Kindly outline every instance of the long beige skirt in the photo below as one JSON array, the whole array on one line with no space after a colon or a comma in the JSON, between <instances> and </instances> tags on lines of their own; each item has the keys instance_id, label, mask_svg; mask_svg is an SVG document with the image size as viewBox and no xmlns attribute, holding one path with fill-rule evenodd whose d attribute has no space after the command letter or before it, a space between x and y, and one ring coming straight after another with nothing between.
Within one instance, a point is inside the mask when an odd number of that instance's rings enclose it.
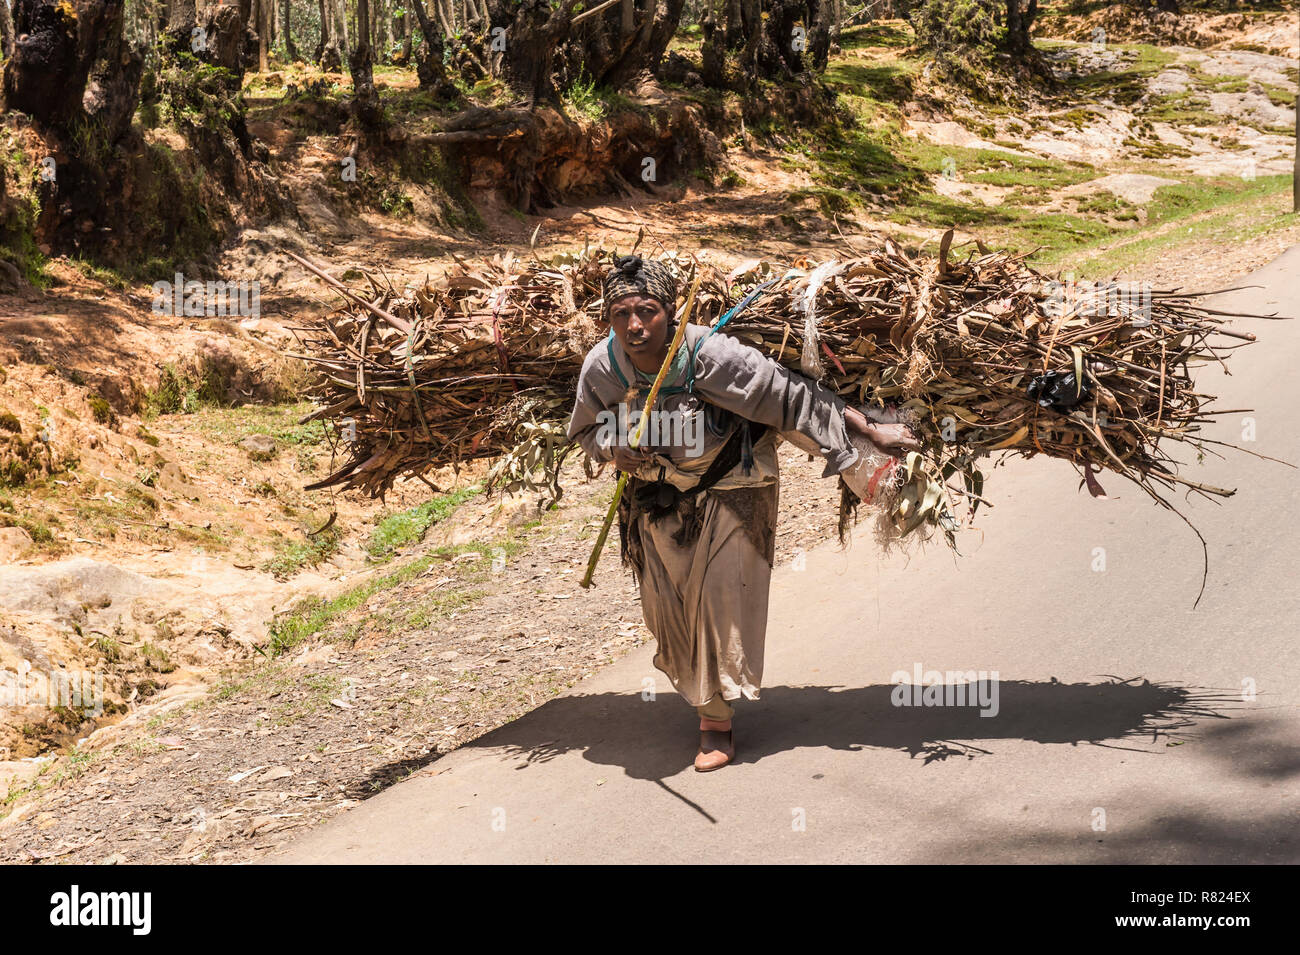
<instances>
[{"instance_id":1,"label":"long beige skirt","mask_svg":"<svg viewBox=\"0 0 1300 955\"><path fill-rule=\"evenodd\" d=\"M645 622L658 641L654 666L666 674L679 694L692 706L702 706L720 692L725 700L758 699L763 668L771 567L730 508L706 490L703 522L698 540L690 547L680 547L672 539L683 523L676 512L653 524L645 513L638 516L645 563L639 584Z\"/></svg>"}]
</instances>

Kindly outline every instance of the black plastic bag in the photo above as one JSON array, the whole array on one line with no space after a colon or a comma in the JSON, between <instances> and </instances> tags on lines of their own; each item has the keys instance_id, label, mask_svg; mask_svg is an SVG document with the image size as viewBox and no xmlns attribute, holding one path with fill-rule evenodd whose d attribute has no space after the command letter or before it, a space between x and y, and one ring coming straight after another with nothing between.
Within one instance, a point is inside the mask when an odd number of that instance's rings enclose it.
<instances>
[{"instance_id":1,"label":"black plastic bag","mask_svg":"<svg viewBox=\"0 0 1300 955\"><path fill-rule=\"evenodd\" d=\"M1066 372L1052 371L1036 377L1028 385L1027 392L1030 397L1036 399L1041 406L1064 412L1069 410L1090 396L1090 389L1086 379L1080 383L1076 376L1075 371Z\"/></svg>"}]
</instances>

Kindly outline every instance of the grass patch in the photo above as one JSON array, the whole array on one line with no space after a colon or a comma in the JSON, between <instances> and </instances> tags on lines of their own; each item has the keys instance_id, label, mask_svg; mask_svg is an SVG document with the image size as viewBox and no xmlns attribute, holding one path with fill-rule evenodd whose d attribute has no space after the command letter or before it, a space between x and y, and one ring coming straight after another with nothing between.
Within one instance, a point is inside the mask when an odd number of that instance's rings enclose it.
<instances>
[{"instance_id":1,"label":"grass patch","mask_svg":"<svg viewBox=\"0 0 1300 955\"><path fill-rule=\"evenodd\" d=\"M55 536L49 524L28 514L12 514L0 514L0 526L16 526L27 532L35 545L48 545L55 543Z\"/></svg>"},{"instance_id":2,"label":"grass patch","mask_svg":"<svg viewBox=\"0 0 1300 955\"><path fill-rule=\"evenodd\" d=\"M341 542L341 534L335 527L300 541L285 541L280 544L275 554L261 565L259 569L274 576L278 580L286 580L305 569L316 567L336 553Z\"/></svg>"},{"instance_id":3,"label":"grass patch","mask_svg":"<svg viewBox=\"0 0 1300 955\"><path fill-rule=\"evenodd\" d=\"M194 373L172 364L166 364L161 371L158 386L145 394L143 415L147 420L166 414L193 414L202 406L220 404L223 393L223 388L219 375L213 370Z\"/></svg>"},{"instance_id":4,"label":"grass patch","mask_svg":"<svg viewBox=\"0 0 1300 955\"><path fill-rule=\"evenodd\" d=\"M440 495L416 507L382 518L372 533L366 548L371 558L377 561L387 561L401 548L423 539L429 527L443 520L460 504L478 494L481 489L477 484L446 495Z\"/></svg>"},{"instance_id":5,"label":"grass patch","mask_svg":"<svg viewBox=\"0 0 1300 955\"><path fill-rule=\"evenodd\" d=\"M345 614L359 606L376 593L390 589L416 577L434 564L437 558L427 554L393 572L356 587L328 601L313 597L301 602L298 606L271 623L268 642L260 651L272 659L320 632Z\"/></svg>"},{"instance_id":6,"label":"grass patch","mask_svg":"<svg viewBox=\"0 0 1300 955\"><path fill-rule=\"evenodd\" d=\"M839 40L841 48L846 50L870 47L885 47L904 48L912 45L915 41L915 37L910 27L904 20L880 21L852 27L842 31Z\"/></svg>"},{"instance_id":7,"label":"grass patch","mask_svg":"<svg viewBox=\"0 0 1300 955\"><path fill-rule=\"evenodd\" d=\"M1185 226L1166 228L1157 234L1138 237L1089 257L1072 259L1070 266L1083 277L1105 277L1141 267L1167 254L1169 249L1191 242L1212 239L1230 245L1300 224L1300 215L1290 212L1290 176L1270 176L1249 183L1227 180L1212 184L1169 186L1157 190L1148 212L1148 226L1167 225L1190 219ZM1036 262L1038 266L1059 264L1067 250L1052 249L1044 253Z\"/></svg>"},{"instance_id":8,"label":"grass patch","mask_svg":"<svg viewBox=\"0 0 1300 955\"><path fill-rule=\"evenodd\" d=\"M394 588L415 579L436 565L450 569L454 566L461 582L471 584L485 580L492 571L493 558L502 554L508 560L522 551L527 545L523 535L543 523L543 518L536 518L491 544L478 542L440 547L389 573L366 582L330 600L315 597L306 599L273 621L269 629L269 641L259 650L269 658L274 658L324 630L367 601L371 596ZM485 593L481 590L450 588L420 595L420 605L404 618L413 626L425 626L434 619L473 603ZM479 558L453 566L448 559L476 552ZM353 635L361 629L361 623L349 629Z\"/></svg>"},{"instance_id":9,"label":"grass patch","mask_svg":"<svg viewBox=\"0 0 1300 955\"><path fill-rule=\"evenodd\" d=\"M327 441L327 425L322 421L299 422L314 408L308 401L266 405L244 405L237 407L218 407L209 405L199 408L185 424L186 430L197 431L215 443L236 444L243 438L252 434L270 435L278 444L309 448L324 445Z\"/></svg>"}]
</instances>

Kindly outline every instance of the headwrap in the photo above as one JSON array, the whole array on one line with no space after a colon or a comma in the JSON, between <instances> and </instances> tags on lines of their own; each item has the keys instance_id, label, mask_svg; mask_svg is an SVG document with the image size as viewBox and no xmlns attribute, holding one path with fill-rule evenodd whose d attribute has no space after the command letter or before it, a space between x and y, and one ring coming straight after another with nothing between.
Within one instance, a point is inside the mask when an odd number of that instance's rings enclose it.
<instances>
[{"instance_id":1,"label":"headwrap","mask_svg":"<svg viewBox=\"0 0 1300 955\"><path fill-rule=\"evenodd\" d=\"M662 262L642 259L639 255L626 255L616 259L604 282L602 314L604 319L608 320L610 303L630 293L657 298L664 306L672 323L676 308L677 284L670 268Z\"/></svg>"}]
</instances>

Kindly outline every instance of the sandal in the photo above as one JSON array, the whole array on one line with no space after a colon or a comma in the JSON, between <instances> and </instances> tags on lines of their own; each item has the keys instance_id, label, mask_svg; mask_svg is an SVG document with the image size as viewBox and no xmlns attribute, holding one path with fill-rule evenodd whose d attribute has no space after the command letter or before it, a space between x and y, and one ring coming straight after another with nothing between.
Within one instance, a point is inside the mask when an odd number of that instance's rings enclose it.
<instances>
[{"instance_id":1,"label":"sandal","mask_svg":"<svg viewBox=\"0 0 1300 955\"><path fill-rule=\"evenodd\" d=\"M696 771L701 772L713 771L731 762L734 757L734 744L731 720L719 721L701 717L700 724L700 748L694 763Z\"/></svg>"}]
</instances>

